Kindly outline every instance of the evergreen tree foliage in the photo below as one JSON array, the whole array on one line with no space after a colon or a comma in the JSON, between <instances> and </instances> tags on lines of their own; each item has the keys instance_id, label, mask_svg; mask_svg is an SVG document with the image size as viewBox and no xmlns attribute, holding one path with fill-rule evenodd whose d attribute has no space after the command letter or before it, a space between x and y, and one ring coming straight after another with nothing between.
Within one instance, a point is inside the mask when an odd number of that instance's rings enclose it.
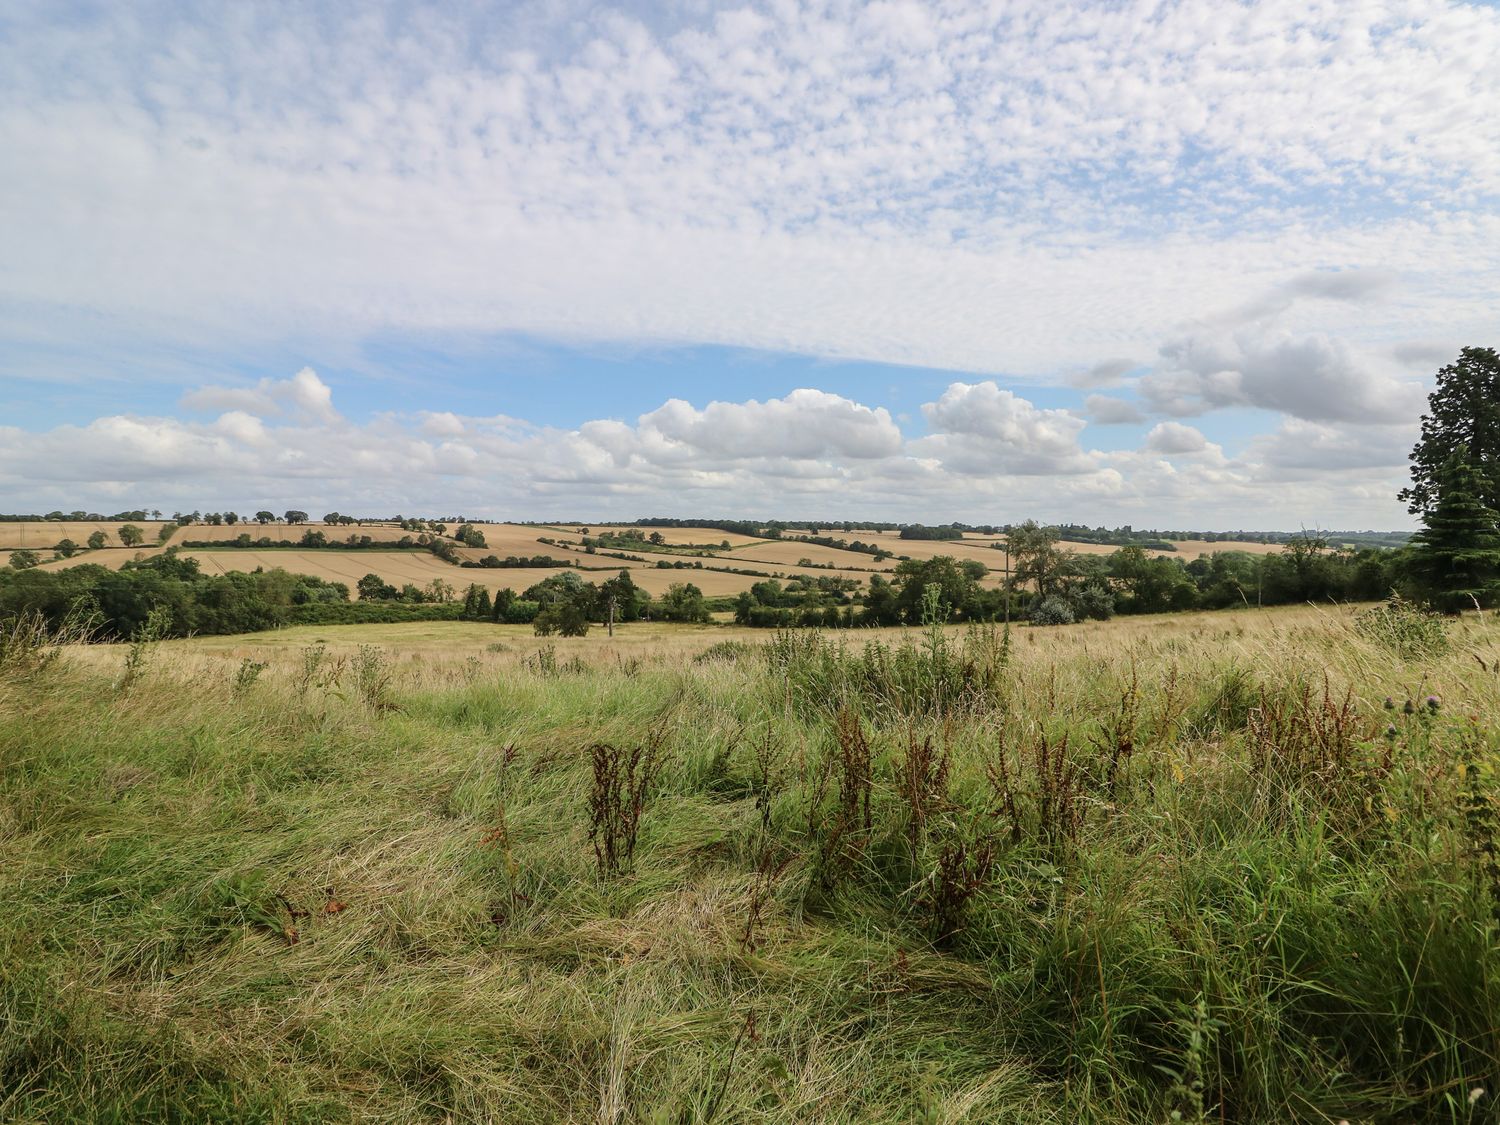
<instances>
[{"instance_id":1,"label":"evergreen tree foliage","mask_svg":"<svg viewBox=\"0 0 1500 1125\"><path fill-rule=\"evenodd\" d=\"M1500 539L1496 511L1483 500L1484 477L1467 455L1467 449L1461 445L1444 465L1438 477L1434 504L1426 516L1424 530L1415 535L1410 569L1428 601L1445 612L1454 613L1476 606L1488 607L1500 600Z\"/></svg>"},{"instance_id":2,"label":"evergreen tree foliage","mask_svg":"<svg viewBox=\"0 0 1500 1125\"><path fill-rule=\"evenodd\" d=\"M1467 459L1473 467L1478 499L1492 511L1500 511L1500 357L1493 348L1463 347L1458 360L1437 371L1435 391L1429 396L1430 411L1422 417L1420 438L1412 453L1412 485L1399 494L1414 515L1425 516L1438 504L1441 478L1445 466L1459 447L1467 447Z\"/></svg>"}]
</instances>

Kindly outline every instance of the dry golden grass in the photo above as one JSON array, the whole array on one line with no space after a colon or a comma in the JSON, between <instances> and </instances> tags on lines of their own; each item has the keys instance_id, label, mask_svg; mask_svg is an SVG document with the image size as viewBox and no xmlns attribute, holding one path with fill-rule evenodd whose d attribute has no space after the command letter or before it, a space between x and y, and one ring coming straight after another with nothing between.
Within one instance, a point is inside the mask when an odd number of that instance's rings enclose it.
<instances>
[{"instance_id":1,"label":"dry golden grass","mask_svg":"<svg viewBox=\"0 0 1500 1125\"><path fill-rule=\"evenodd\" d=\"M711 646L728 640L760 645L771 637L771 631L724 624L701 625L643 622L616 625L614 637L597 625L583 638L535 638L531 626L452 621L385 624L292 626L257 634L201 637L164 642L164 649L183 657L211 659L273 658L321 641L334 652L353 652L361 645L376 645L429 662L462 662L474 656L505 666L527 656L539 644L554 645L560 659L575 656L591 664L609 665L618 657L634 657L668 664L687 663ZM1084 669L1091 660L1113 659L1124 652L1174 654L1191 661L1193 654L1213 653L1216 661L1239 659L1251 666L1287 656L1307 632L1342 628L1368 605L1347 605L1327 608L1307 606L1147 615L1058 627L1013 626L1016 658L1022 664L1067 664ZM888 627L829 632L829 636L852 648L920 635L916 628ZM1460 648L1495 636L1486 623L1464 619L1452 625ZM118 660L120 646L98 645L73 651L81 659ZM951 625L944 630L955 644L966 636L967 626Z\"/></svg>"}]
</instances>

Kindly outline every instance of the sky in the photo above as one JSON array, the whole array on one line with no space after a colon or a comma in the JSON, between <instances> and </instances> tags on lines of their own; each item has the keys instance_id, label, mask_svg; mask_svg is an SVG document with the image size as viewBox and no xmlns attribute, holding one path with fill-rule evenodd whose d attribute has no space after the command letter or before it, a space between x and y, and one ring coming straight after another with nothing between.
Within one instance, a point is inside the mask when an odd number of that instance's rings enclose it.
<instances>
[{"instance_id":1,"label":"sky","mask_svg":"<svg viewBox=\"0 0 1500 1125\"><path fill-rule=\"evenodd\" d=\"M1038 520L1178 529L1410 528L1397 497L1435 372L1464 346L1500 344L1500 8L1432 0L912 3L350 3L117 3L11 0L0 5L0 511L265 508L597 521L654 515L998 523Z\"/></svg>"}]
</instances>

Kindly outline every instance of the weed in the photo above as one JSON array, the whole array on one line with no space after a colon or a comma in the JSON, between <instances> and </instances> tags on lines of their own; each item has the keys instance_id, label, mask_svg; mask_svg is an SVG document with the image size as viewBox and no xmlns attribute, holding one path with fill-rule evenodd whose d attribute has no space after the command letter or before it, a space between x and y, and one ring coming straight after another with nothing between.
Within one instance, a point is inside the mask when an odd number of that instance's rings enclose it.
<instances>
[{"instance_id":1,"label":"weed","mask_svg":"<svg viewBox=\"0 0 1500 1125\"><path fill-rule=\"evenodd\" d=\"M592 786L589 799L590 828L589 835L601 878L617 874L632 864L641 817L663 761L664 727L658 726L650 734L645 743L628 749L598 742L589 747L592 770Z\"/></svg>"},{"instance_id":2,"label":"weed","mask_svg":"<svg viewBox=\"0 0 1500 1125\"><path fill-rule=\"evenodd\" d=\"M257 661L249 657L244 657L237 669L232 682L231 689L232 694L237 697L245 695L254 685L259 677L268 667L267 662Z\"/></svg>"},{"instance_id":3,"label":"weed","mask_svg":"<svg viewBox=\"0 0 1500 1125\"><path fill-rule=\"evenodd\" d=\"M844 709L837 714L834 726L836 750L824 756L807 814L809 832L819 839L819 877L825 887L832 887L865 852L873 827L871 805L873 782L871 747L859 717L852 710ZM829 782L836 782L837 791L832 812L823 810L824 796L832 786Z\"/></svg>"},{"instance_id":4,"label":"weed","mask_svg":"<svg viewBox=\"0 0 1500 1125\"><path fill-rule=\"evenodd\" d=\"M929 821L936 815L949 807L949 781L950 759L946 749L937 749L932 734L919 739L909 731L905 751L898 764L896 790L906 808L906 832L913 861L925 835Z\"/></svg>"},{"instance_id":5,"label":"weed","mask_svg":"<svg viewBox=\"0 0 1500 1125\"><path fill-rule=\"evenodd\" d=\"M1185 1006L1176 1024L1182 1039L1181 1063L1177 1068L1163 1066L1158 1068L1173 1081L1167 1093L1174 1105L1170 1113L1170 1120L1203 1125L1208 1122L1211 1109L1206 1100L1208 1076L1207 1072L1217 1037L1226 1024L1209 1016L1208 1004L1200 993L1191 1006Z\"/></svg>"},{"instance_id":6,"label":"weed","mask_svg":"<svg viewBox=\"0 0 1500 1125\"><path fill-rule=\"evenodd\" d=\"M1007 823L1013 843L1034 840L1056 854L1077 841L1085 816L1085 778L1069 750L1070 734L1052 737L1040 729L1029 743L1022 744L1013 756L1003 729L997 751L985 764L985 772L997 804L996 813Z\"/></svg>"},{"instance_id":7,"label":"weed","mask_svg":"<svg viewBox=\"0 0 1500 1125\"><path fill-rule=\"evenodd\" d=\"M168 607L158 606L149 611L146 619L138 625L132 634L127 650L121 677L117 683L117 690L126 690L142 676L159 643L170 631L172 614Z\"/></svg>"},{"instance_id":8,"label":"weed","mask_svg":"<svg viewBox=\"0 0 1500 1125\"><path fill-rule=\"evenodd\" d=\"M369 709L378 712L394 710L395 706L390 697L390 692L394 671L384 650L374 645L360 645L353 659L352 667L357 695Z\"/></svg>"},{"instance_id":9,"label":"weed","mask_svg":"<svg viewBox=\"0 0 1500 1125\"><path fill-rule=\"evenodd\" d=\"M1494 918L1500 923L1500 816L1496 810L1494 767L1483 753L1483 741L1472 727L1463 738L1459 758L1462 774L1462 785L1459 797L1463 828L1468 850L1480 887L1481 897L1488 901Z\"/></svg>"},{"instance_id":10,"label":"weed","mask_svg":"<svg viewBox=\"0 0 1500 1125\"><path fill-rule=\"evenodd\" d=\"M935 865L926 883L926 890L918 902L928 913L930 936L938 947L949 947L961 931L970 901L993 880L998 860L998 848L993 832L971 829L967 831L955 830L939 849Z\"/></svg>"},{"instance_id":11,"label":"weed","mask_svg":"<svg viewBox=\"0 0 1500 1125\"><path fill-rule=\"evenodd\" d=\"M1248 726L1249 768L1257 784L1261 804L1271 824L1281 827L1294 812L1295 802L1306 798L1347 818L1346 828L1368 819L1380 804L1377 793L1384 770L1383 764L1370 762L1366 750L1375 733L1361 719L1351 691L1336 697L1325 675L1320 696L1305 681L1297 692L1274 695L1263 693L1259 705L1250 712Z\"/></svg>"},{"instance_id":12,"label":"weed","mask_svg":"<svg viewBox=\"0 0 1500 1125\"><path fill-rule=\"evenodd\" d=\"M342 661L329 661L327 644L321 641L300 649L300 663L295 683L298 694L304 695L314 687L322 689L330 686L337 681L343 666Z\"/></svg>"}]
</instances>

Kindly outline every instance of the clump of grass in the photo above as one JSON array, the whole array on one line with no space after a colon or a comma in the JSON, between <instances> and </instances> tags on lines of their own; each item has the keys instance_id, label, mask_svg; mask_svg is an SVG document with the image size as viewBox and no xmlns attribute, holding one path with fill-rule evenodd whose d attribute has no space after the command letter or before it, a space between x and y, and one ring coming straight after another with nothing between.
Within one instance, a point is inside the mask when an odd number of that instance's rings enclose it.
<instances>
[{"instance_id":1,"label":"clump of grass","mask_svg":"<svg viewBox=\"0 0 1500 1125\"><path fill-rule=\"evenodd\" d=\"M711 664L715 663L734 664L746 660L754 654L754 647L745 641L719 641L693 657L693 664Z\"/></svg>"},{"instance_id":2,"label":"clump of grass","mask_svg":"<svg viewBox=\"0 0 1500 1125\"><path fill-rule=\"evenodd\" d=\"M1449 647L1446 625L1440 615L1428 611L1394 594L1385 604L1359 613L1354 619L1354 627L1359 634L1401 659L1421 658L1441 654Z\"/></svg>"},{"instance_id":3,"label":"clump of grass","mask_svg":"<svg viewBox=\"0 0 1500 1125\"><path fill-rule=\"evenodd\" d=\"M97 612L90 603L79 603L72 608L59 627L49 627L47 617L39 612L22 612L8 619L0 619L0 678L21 679L37 675L53 664L67 646L88 643L94 636Z\"/></svg>"}]
</instances>

